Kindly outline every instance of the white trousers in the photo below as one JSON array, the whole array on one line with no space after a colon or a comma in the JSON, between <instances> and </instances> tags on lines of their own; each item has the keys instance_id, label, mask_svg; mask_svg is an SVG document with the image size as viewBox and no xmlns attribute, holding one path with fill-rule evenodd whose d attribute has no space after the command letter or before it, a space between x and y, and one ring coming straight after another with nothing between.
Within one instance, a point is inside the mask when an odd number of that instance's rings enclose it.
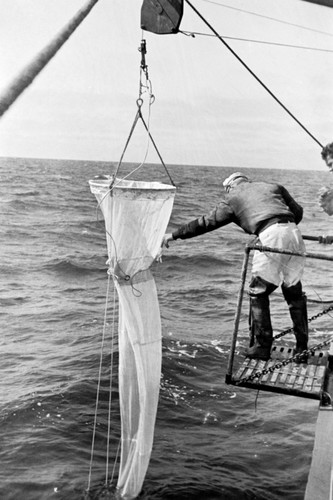
<instances>
[{"instance_id":1,"label":"white trousers","mask_svg":"<svg viewBox=\"0 0 333 500\"><path fill-rule=\"evenodd\" d=\"M268 252L255 251L252 263L252 276L259 276L265 280L278 286L284 283L287 287L295 285L302 277L304 269L305 261L304 257ZM259 238L262 245L277 249L305 253L305 247L300 230L295 223L287 222L289 223L276 223L261 232Z\"/></svg>"}]
</instances>

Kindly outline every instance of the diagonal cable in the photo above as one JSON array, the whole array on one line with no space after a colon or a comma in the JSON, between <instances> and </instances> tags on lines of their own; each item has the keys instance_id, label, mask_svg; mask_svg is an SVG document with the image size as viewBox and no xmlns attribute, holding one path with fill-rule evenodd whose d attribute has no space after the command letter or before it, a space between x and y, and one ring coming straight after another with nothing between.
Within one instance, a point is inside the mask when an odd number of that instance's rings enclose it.
<instances>
[{"instance_id":1,"label":"diagonal cable","mask_svg":"<svg viewBox=\"0 0 333 500\"><path fill-rule=\"evenodd\" d=\"M323 148L323 146L316 137L312 135L309 131L291 112L275 95L250 68L238 55L225 41L208 22L191 3L189 0L185 0L186 2L201 19L209 28L216 36L228 49L237 59L250 73L258 82L273 98L301 127L317 144Z\"/></svg>"}]
</instances>

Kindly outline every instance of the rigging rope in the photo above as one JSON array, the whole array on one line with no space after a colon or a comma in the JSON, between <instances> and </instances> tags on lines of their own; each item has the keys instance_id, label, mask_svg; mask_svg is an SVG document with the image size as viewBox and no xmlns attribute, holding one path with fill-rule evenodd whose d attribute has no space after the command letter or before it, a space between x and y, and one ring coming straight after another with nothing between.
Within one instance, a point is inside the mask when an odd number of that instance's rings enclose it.
<instances>
[{"instance_id":1,"label":"rigging rope","mask_svg":"<svg viewBox=\"0 0 333 500\"><path fill-rule=\"evenodd\" d=\"M262 40L249 39L245 38L236 37L221 35L220 36L224 39L234 40L244 42L248 42L274 46L292 48L304 50L310 50L315 51L332 53L333 51L332 49L328 49L306 46L273 42ZM211 37L215 37L215 35L211 34L193 31L188 31L184 30L179 32L185 35L195 37L194 35Z\"/></svg>"},{"instance_id":2,"label":"rigging rope","mask_svg":"<svg viewBox=\"0 0 333 500\"><path fill-rule=\"evenodd\" d=\"M268 19L275 22L287 25L292 26L305 30L322 34L327 35L332 37L333 35L332 33L322 31L311 28L293 23L279 19L249 11L231 6L223 4L210 0L202 0L202 1L220 6L226 8L241 12L262 18Z\"/></svg>"},{"instance_id":3,"label":"rigging rope","mask_svg":"<svg viewBox=\"0 0 333 500\"><path fill-rule=\"evenodd\" d=\"M309 130L294 116L291 112L275 95L249 67L227 43L208 22L191 3L189 0L185 0L186 2L201 19L225 46L237 59L250 73L258 82L273 98L301 127L322 149L324 147L315 136L311 134Z\"/></svg>"},{"instance_id":4,"label":"rigging rope","mask_svg":"<svg viewBox=\"0 0 333 500\"><path fill-rule=\"evenodd\" d=\"M147 132L148 140L147 148L144 160L140 164L140 165L133 170L125 178L132 174L137 170L142 167L147 157L148 151L149 140L151 141L160 160L169 178L172 185L175 186L170 174L163 160L149 129L150 113L151 105L155 102L155 97L152 92L152 85L148 75L148 68L145 57L146 53L146 42L143 38L139 50L141 53L140 76L139 85L139 96L136 102L138 108L128 137L123 151L114 174L114 182L118 174L124 156L135 128L139 119L140 118ZM149 113L148 126L146 123L142 114L141 110L143 103L142 94L147 91L149 95ZM145 79L145 83L143 83L143 76ZM110 187L112 190L113 182Z\"/></svg>"},{"instance_id":5,"label":"rigging rope","mask_svg":"<svg viewBox=\"0 0 333 500\"><path fill-rule=\"evenodd\" d=\"M49 44L43 49L37 55L21 72L10 84L0 97L0 117L4 114L28 86L32 83L35 78L54 56L62 46L69 38L89 13L94 6L99 0L89 0L77 13Z\"/></svg>"}]
</instances>

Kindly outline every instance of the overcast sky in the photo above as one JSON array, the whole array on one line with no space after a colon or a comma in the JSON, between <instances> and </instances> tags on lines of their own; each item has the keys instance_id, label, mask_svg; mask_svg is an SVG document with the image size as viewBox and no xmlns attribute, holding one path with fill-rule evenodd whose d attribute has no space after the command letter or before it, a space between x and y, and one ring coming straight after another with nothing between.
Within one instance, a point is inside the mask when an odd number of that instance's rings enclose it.
<instances>
[{"instance_id":1,"label":"overcast sky","mask_svg":"<svg viewBox=\"0 0 333 500\"><path fill-rule=\"evenodd\" d=\"M280 107L218 39L212 36L158 35L142 31L140 27L141 0L100 0L78 29L31 85L0 119L0 156L8 156L118 161L122 153L136 113L139 94L140 56L138 49L143 36L147 44L146 60L155 100L151 108L150 130L165 164L187 164L308 169L326 169L320 157L321 147ZM333 140L333 9L298 0L190 0L203 17L223 36L236 53L322 145ZM86 2L82 0L0 0L0 83L2 92L20 71L57 33ZM147 142L142 124L138 123L123 161L141 162L144 158ZM185 5L181 30L212 34L189 6ZM147 161L159 162L154 149L150 146ZM144 95L143 115L148 122L148 104ZM306 49L282 46L278 44L310 47Z\"/></svg>"}]
</instances>

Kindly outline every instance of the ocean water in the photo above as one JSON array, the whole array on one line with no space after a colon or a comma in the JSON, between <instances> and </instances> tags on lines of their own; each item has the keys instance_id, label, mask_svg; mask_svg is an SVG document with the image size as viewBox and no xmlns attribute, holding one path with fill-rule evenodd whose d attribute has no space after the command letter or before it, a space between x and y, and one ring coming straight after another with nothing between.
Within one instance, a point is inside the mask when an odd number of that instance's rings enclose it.
<instances>
[{"instance_id":1,"label":"ocean water","mask_svg":"<svg viewBox=\"0 0 333 500\"><path fill-rule=\"evenodd\" d=\"M91 461L91 448L107 284L104 224L87 181L95 175L114 172L112 163L11 158L2 158L0 162L1 250L0 420L0 499L7 500L110 498L104 489L108 432L109 356L107 352L102 357L101 394L98 411L95 452ZM316 401L228 386L225 381L244 247L251 239L235 226L230 226L191 240L173 242L164 253L163 262L153 266L161 309L163 336L163 361L160 397L152 456L140 499L190 500L299 500L303 498L310 465L318 406ZM223 178L232 172L231 168L170 166L169 171L178 189L169 229L206 212L218 202ZM318 209L316 198L319 188L330 183L329 173L289 170L245 169L254 178L282 182L304 207L303 234L316 236L333 233L332 220ZM331 263L308 259L303 282L308 298L309 317L324 309L333 297ZM117 346L115 341L113 400L116 404L112 414L108 473L115 483L117 475L117 446L120 430L116 384ZM275 291L270 302L275 334L291 325L280 291ZM311 344L318 343L326 338L332 327L332 315L325 315L310 323ZM164 169L159 166L143 166L134 178L169 182ZM235 362L242 360L241 351L247 344L247 303L245 299ZM307 251L333 255L333 246L307 241ZM125 175L132 166L126 163L119 175ZM293 336L285 340L293 345Z\"/></svg>"}]
</instances>

